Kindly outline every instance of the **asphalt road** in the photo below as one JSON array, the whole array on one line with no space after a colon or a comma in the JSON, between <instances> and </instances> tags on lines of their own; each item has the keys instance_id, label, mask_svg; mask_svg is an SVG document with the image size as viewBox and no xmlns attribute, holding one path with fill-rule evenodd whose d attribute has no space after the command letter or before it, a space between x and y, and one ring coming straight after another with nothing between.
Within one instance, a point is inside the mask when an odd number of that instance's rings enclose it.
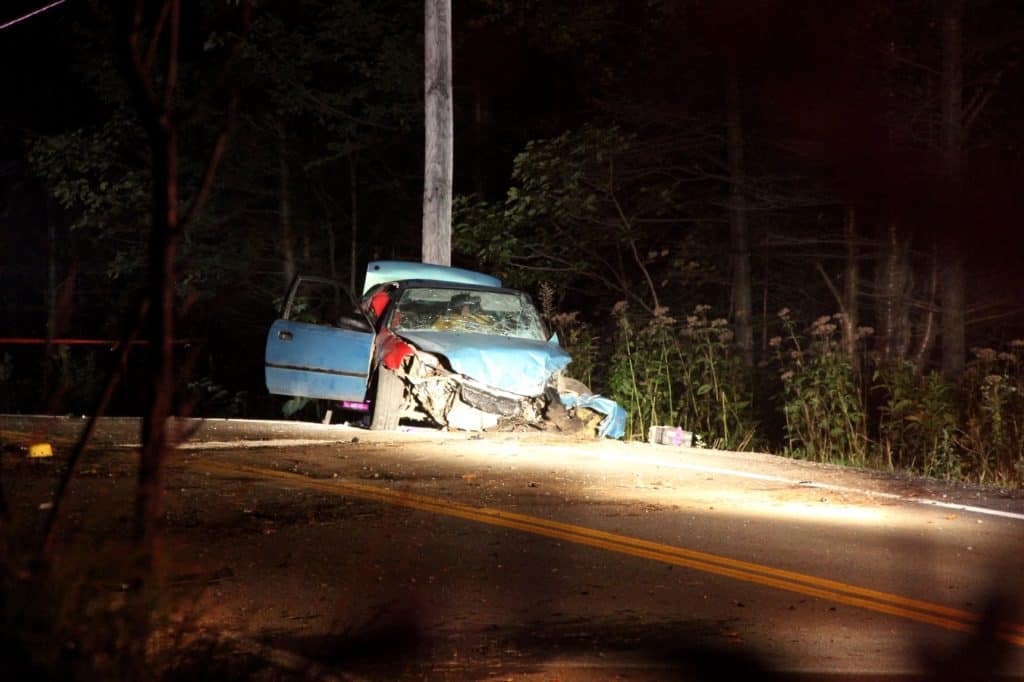
<instances>
[{"instance_id":1,"label":"asphalt road","mask_svg":"<svg viewBox=\"0 0 1024 682\"><path fill-rule=\"evenodd\" d=\"M374 433L349 427L279 422L206 421L181 424L187 439L168 464L166 510L167 571L176 595L189 602L195 626L264 661L276 674L351 679L681 679L750 679L750 670L772 669L800 679L901 679L945 672L947 679L982 679L993 671L1024 679L1024 616L1017 601L1024 585L1024 496L792 461L767 455L577 440L545 434L455 434L421 431ZM138 424L136 420L105 420L72 488L72 512L61 537L69 548L115 534L130 515ZM4 482L9 504L27 528L36 525L82 420L0 416ZM57 447L53 459L29 460L19 446L46 441ZM988 612L998 613L991 638L983 634Z\"/></svg>"}]
</instances>

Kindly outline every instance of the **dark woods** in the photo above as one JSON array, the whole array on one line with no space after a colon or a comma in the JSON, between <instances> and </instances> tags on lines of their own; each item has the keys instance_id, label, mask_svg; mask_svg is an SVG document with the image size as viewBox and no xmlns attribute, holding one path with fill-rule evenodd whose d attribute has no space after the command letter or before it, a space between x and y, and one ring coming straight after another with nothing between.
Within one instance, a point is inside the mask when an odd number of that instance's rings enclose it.
<instances>
[{"instance_id":1,"label":"dark woods","mask_svg":"<svg viewBox=\"0 0 1024 682\"><path fill-rule=\"evenodd\" d=\"M708 446L767 449L815 459L891 467L938 476L1017 484L1021 477L1021 242L1017 230L1021 157L1019 34L1024 21L1018 2L905 1L893 4L849 3L839 10L808 3L485 2L458 8L453 18L456 175L454 264L491 271L536 295L574 357L574 374L628 406L634 438L653 424L682 424ZM25 65L3 76L17 97L0 130L6 164L0 189L6 218L3 313L12 336L46 339L118 339L135 325L140 300L151 306L137 334L154 344L149 365L133 350L108 401L111 413L146 414L150 431L164 414L280 416L280 407L261 387L262 338L288 281L298 272L330 275L358 287L366 261L378 257L419 259L422 185L422 2L259 3L245 29L244 3L142 3L140 12L113 17L105 3L75 3L2 35L5 60ZM0 409L11 411L91 412L120 356L106 347L50 345L0 347ZM137 399L144 386L156 387L144 411Z\"/></svg>"}]
</instances>

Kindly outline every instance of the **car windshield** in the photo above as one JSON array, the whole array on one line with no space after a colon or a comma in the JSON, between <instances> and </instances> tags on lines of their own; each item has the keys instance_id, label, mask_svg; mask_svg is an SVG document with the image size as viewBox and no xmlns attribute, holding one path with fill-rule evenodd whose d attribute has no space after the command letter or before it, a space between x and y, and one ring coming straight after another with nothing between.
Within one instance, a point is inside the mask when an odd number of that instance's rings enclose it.
<instances>
[{"instance_id":1,"label":"car windshield","mask_svg":"<svg viewBox=\"0 0 1024 682\"><path fill-rule=\"evenodd\" d=\"M408 288L403 291L391 317L390 326L393 330L410 332L439 331L462 333L475 333L538 340L546 340L544 328L536 309L524 293L507 291L490 291L450 288Z\"/></svg>"}]
</instances>

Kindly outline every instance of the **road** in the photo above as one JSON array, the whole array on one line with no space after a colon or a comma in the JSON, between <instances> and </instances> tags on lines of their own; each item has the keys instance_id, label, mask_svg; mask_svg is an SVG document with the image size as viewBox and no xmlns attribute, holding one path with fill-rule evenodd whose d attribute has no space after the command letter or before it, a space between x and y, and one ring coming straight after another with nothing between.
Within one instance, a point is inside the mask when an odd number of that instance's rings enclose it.
<instances>
[{"instance_id":1,"label":"road","mask_svg":"<svg viewBox=\"0 0 1024 682\"><path fill-rule=\"evenodd\" d=\"M168 463L165 542L172 584L191 601L196 626L270 663L280 674L348 679L679 679L680 670L699 671L687 679L736 679L744 666L764 666L798 679L907 679L935 669L969 680L994 669L1024 680L1024 619L1016 601L1024 584L1024 496L805 463L767 455L573 439L547 434L459 434L417 430L380 434L338 425L212 420L181 425L191 435ZM66 543L100 537L125 519L132 500L137 421L105 420L73 486ZM35 525L82 420L0 417L5 486L12 509ZM973 635L992 602L1004 610L993 641ZM42 441L55 443L56 458L28 461L16 446Z\"/></svg>"}]
</instances>

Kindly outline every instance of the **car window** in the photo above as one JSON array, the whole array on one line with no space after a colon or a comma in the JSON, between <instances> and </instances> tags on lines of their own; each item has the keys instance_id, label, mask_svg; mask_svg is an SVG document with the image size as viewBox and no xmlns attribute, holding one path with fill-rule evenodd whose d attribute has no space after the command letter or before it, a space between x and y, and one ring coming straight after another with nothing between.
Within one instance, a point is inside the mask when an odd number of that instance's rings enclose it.
<instances>
[{"instance_id":1,"label":"car window","mask_svg":"<svg viewBox=\"0 0 1024 682\"><path fill-rule=\"evenodd\" d=\"M303 322L327 326L337 326L346 313L351 314L351 307L347 293L336 283L316 278L301 277L296 284L286 314L288 319Z\"/></svg>"},{"instance_id":2,"label":"car window","mask_svg":"<svg viewBox=\"0 0 1024 682\"><path fill-rule=\"evenodd\" d=\"M423 288L408 288L402 293L391 318L390 327L397 331L441 331L459 333L477 333L540 340L545 340L544 327L536 310L529 298L523 293L449 288Z\"/></svg>"}]
</instances>

